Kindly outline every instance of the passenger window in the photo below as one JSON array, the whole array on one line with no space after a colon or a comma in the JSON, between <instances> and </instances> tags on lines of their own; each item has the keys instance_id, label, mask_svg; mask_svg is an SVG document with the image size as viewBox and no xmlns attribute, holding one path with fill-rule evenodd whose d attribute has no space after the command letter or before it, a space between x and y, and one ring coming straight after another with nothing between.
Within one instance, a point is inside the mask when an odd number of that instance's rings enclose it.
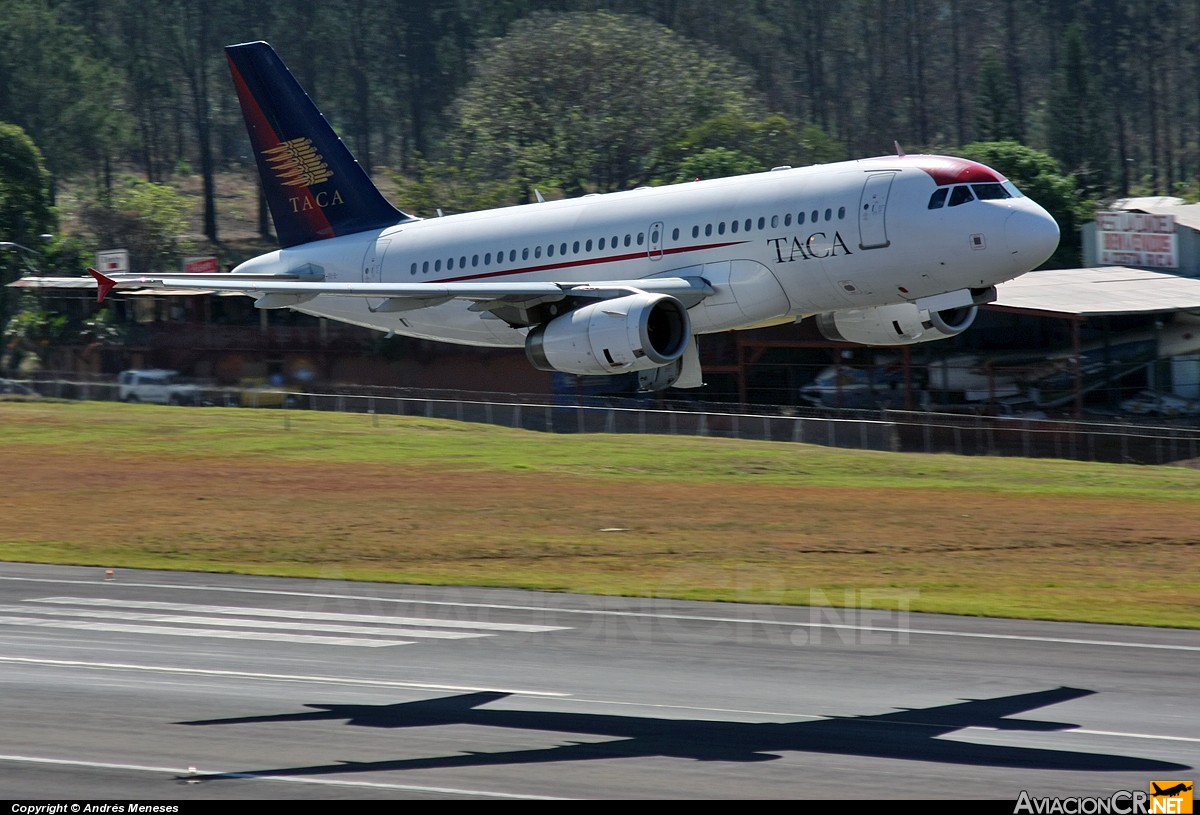
<instances>
[{"instance_id":1,"label":"passenger window","mask_svg":"<svg viewBox=\"0 0 1200 815\"><path fill-rule=\"evenodd\" d=\"M410 274L415 275L417 271L417 263L413 262L410 270Z\"/></svg>"},{"instance_id":2,"label":"passenger window","mask_svg":"<svg viewBox=\"0 0 1200 815\"><path fill-rule=\"evenodd\" d=\"M603 237L598 240L598 249L602 251L606 246L606 239Z\"/></svg>"},{"instance_id":3,"label":"passenger window","mask_svg":"<svg viewBox=\"0 0 1200 815\"><path fill-rule=\"evenodd\" d=\"M731 226L730 228L732 233L737 233L739 229L739 222L735 220L735 221L731 222Z\"/></svg>"},{"instance_id":4,"label":"passenger window","mask_svg":"<svg viewBox=\"0 0 1200 815\"><path fill-rule=\"evenodd\" d=\"M629 248L632 242L631 235L627 233L625 236L624 245Z\"/></svg>"},{"instance_id":5,"label":"passenger window","mask_svg":"<svg viewBox=\"0 0 1200 815\"><path fill-rule=\"evenodd\" d=\"M819 216L819 212L815 209L811 214L811 222L815 224L818 220Z\"/></svg>"},{"instance_id":6,"label":"passenger window","mask_svg":"<svg viewBox=\"0 0 1200 815\"><path fill-rule=\"evenodd\" d=\"M560 244L560 255L567 255L567 244L564 242ZM578 245L576 242L576 252L578 249Z\"/></svg>"},{"instance_id":7,"label":"passenger window","mask_svg":"<svg viewBox=\"0 0 1200 815\"><path fill-rule=\"evenodd\" d=\"M509 262L515 262L516 258L516 250L512 249L509 253Z\"/></svg>"},{"instance_id":8,"label":"passenger window","mask_svg":"<svg viewBox=\"0 0 1200 815\"><path fill-rule=\"evenodd\" d=\"M928 204L928 209L937 209L943 206L949 192L949 188L939 188L932 194Z\"/></svg>"},{"instance_id":9,"label":"passenger window","mask_svg":"<svg viewBox=\"0 0 1200 815\"><path fill-rule=\"evenodd\" d=\"M784 215L784 226L791 226L792 217L790 213Z\"/></svg>"},{"instance_id":10,"label":"passenger window","mask_svg":"<svg viewBox=\"0 0 1200 815\"><path fill-rule=\"evenodd\" d=\"M645 233L638 233L636 238L636 242L638 246L643 246L645 238Z\"/></svg>"},{"instance_id":11,"label":"passenger window","mask_svg":"<svg viewBox=\"0 0 1200 815\"><path fill-rule=\"evenodd\" d=\"M774 214L771 218L771 228L777 228L779 224L779 216Z\"/></svg>"},{"instance_id":12,"label":"passenger window","mask_svg":"<svg viewBox=\"0 0 1200 815\"><path fill-rule=\"evenodd\" d=\"M452 257L447 260L447 270L454 270L454 260Z\"/></svg>"},{"instance_id":13,"label":"passenger window","mask_svg":"<svg viewBox=\"0 0 1200 815\"><path fill-rule=\"evenodd\" d=\"M801 212L797 214L797 225L802 225L805 221L805 213Z\"/></svg>"},{"instance_id":14,"label":"passenger window","mask_svg":"<svg viewBox=\"0 0 1200 815\"><path fill-rule=\"evenodd\" d=\"M692 237L694 238L698 238L699 234L699 226L697 225L693 226L692 233Z\"/></svg>"},{"instance_id":15,"label":"passenger window","mask_svg":"<svg viewBox=\"0 0 1200 815\"><path fill-rule=\"evenodd\" d=\"M521 256L523 260L528 260L529 256L529 248L525 246L522 250Z\"/></svg>"},{"instance_id":16,"label":"passenger window","mask_svg":"<svg viewBox=\"0 0 1200 815\"><path fill-rule=\"evenodd\" d=\"M539 245L534 248L534 258L541 258L542 251L542 247Z\"/></svg>"},{"instance_id":17,"label":"passenger window","mask_svg":"<svg viewBox=\"0 0 1200 815\"><path fill-rule=\"evenodd\" d=\"M749 232L752 228L752 219L746 218L744 225L744 231Z\"/></svg>"},{"instance_id":18,"label":"passenger window","mask_svg":"<svg viewBox=\"0 0 1200 815\"><path fill-rule=\"evenodd\" d=\"M429 273L429 261L423 261L422 266L422 273Z\"/></svg>"},{"instance_id":19,"label":"passenger window","mask_svg":"<svg viewBox=\"0 0 1200 815\"><path fill-rule=\"evenodd\" d=\"M713 229L712 224L706 224L705 229L705 235L711 237Z\"/></svg>"},{"instance_id":20,"label":"passenger window","mask_svg":"<svg viewBox=\"0 0 1200 815\"><path fill-rule=\"evenodd\" d=\"M555 253L555 248L553 244L547 246L547 257L553 257Z\"/></svg>"},{"instance_id":21,"label":"passenger window","mask_svg":"<svg viewBox=\"0 0 1200 815\"><path fill-rule=\"evenodd\" d=\"M949 205L951 207L957 206L975 200L969 187L965 185L954 187L950 196Z\"/></svg>"},{"instance_id":22,"label":"passenger window","mask_svg":"<svg viewBox=\"0 0 1200 815\"><path fill-rule=\"evenodd\" d=\"M593 247L593 239L588 239L585 244L585 252L591 252Z\"/></svg>"},{"instance_id":23,"label":"passenger window","mask_svg":"<svg viewBox=\"0 0 1200 815\"><path fill-rule=\"evenodd\" d=\"M760 216L758 220L758 229L761 230L765 229L765 217Z\"/></svg>"},{"instance_id":24,"label":"passenger window","mask_svg":"<svg viewBox=\"0 0 1200 815\"><path fill-rule=\"evenodd\" d=\"M572 252L577 255L580 251L580 241L575 241L572 247Z\"/></svg>"},{"instance_id":25,"label":"passenger window","mask_svg":"<svg viewBox=\"0 0 1200 815\"><path fill-rule=\"evenodd\" d=\"M832 209L825 209L824 221L828 221L832 220Z\"/></svg>"},{"instance_id":26,"label":"passenger window","mask_svg":"<svg viewBox=\"0 0 1200 815\"><path fill-rule=\"evenodd\" d=\"M440 272L442 263L441 259L436 259L434 265L434 272Z\"/></svg>"},{"instance_id":27,"label":"passenger window","mask_svg":"<svg viewBox=\"0 0 1200 815\"><path fill-rule=\"evenodd\" d=\"M674 228L672 232L672 241L674 242L678 241L680 236L680 232L678 228Z\"/></svg>"},{"instance_id":28,"label":"passenger window","mask_svg":"<svg viewBox=\"0 0 1200 815\"><path fill-rule=\"evenodd\" d=\"M838 219L840 220L845 219L846 209L844 206L839 208L838 213Z\"/></svg>"}]
</instances>

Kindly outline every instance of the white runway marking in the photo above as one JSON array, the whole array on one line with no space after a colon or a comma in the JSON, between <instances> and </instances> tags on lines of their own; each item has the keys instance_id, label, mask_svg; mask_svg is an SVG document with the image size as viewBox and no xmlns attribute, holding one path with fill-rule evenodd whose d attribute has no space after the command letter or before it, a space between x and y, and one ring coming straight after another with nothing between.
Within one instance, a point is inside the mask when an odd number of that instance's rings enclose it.
<instances>
[{"instance_id":1,"label":"white runway marking","mask_svg":"<svg viewBox=\"0 0 1200 815\"><path fill-rule=\"evenodd\" d=\"M360 601L372 603L532 612L542 614L672 620L688 622L749 624L788 629L837 629L895 635L1004 640L1055 645L1068 644L1095 647L1112 647L1191 652L1200 652L1200 645L1187 645L1120 640L1056 637L931 629L765 619L748 615L738 616L689 615L648 611L632 611L449 601L439 601L380 597L361 594L326 593L244 588L228 586L203 586L141 582L121 582L122 587L162 589L184 592L210 592ZM0 576L0 580L19 582L90 586L103 585L100 579L86 580ZM1076 628L1085 629L1087 624L1074 624ZM841 609L833 609L831 613L840 613Z\"/></svg>"},{"instance_id":2,"label":"white runway marking","mask_svg":"<svg viewBox=\"0 0 1200 815\"><path fill-rule=\"evenodd\" d=\"M552 626L447 620L418 617L399 617L383 615L355 614L319 611L202 605L152 601L143 601L72 597L48 597L44 598L31 598L28 602L56 604L132 608L171 611L313 620L323 620L370 623L385 625L417 625L431 627L482 629L492 631L514 631L530 633L539 633L566 629L560 626Z\"/></svg>"},{"instance_id":3,"label":"white runway marking","mask_svg":"<svg viewBox=\"0 0 1200 815\"><path fill-rule=\"evenodd\" d=\"M14 755L0 754L0 761L31 764L82 767L97 769L106 769L171 775L194 780L198 783L213 782L222 778L237 779L266 780L274 782L385 789L389 790L495 798L530 800L565 800L560 798L458 788L411 785L377 782L264 775L249 773L228 773L217 770L204 770L193 774L186 768L179 768Z\"/></svg>"},{"instance_id":4,"label":"white runway marking","mask_svg":"<svg viewBox=\"0 0 1200 815\"><path fill-rule=\"evenodd\" d=\"M325 645L369 647L381 647L414 644L407 640L391 640L276 633L263 631L234 631L222 629L190 629L162 626L93 622L72 622L32 617L0 616L0 625L13 625L29 627L117 632L174 636L253 640Z\"/></svg>"},{"instance_id":5,"label":"white runway marking","mask_svg":"<svg viewBox=\"0 0 1200 815\"><path fill-rule=\"evenodd\" d=\"M349 634L398 636L439 639L460 639L493 636L489 633L419 630L420 629L340 625L330 623L269 621L260 619L214 619L210 617L159 614L142 612L127 612L103 610L54 608L50 609L37 609L37 613L45 615L167 624L194 625L210 625L216 622L223 626L238 628L266 628L283 631L291 630L318 631ZM30 611L29 607L0 605L0 613L24 614Z\"/></svg>"},{"instance_id":6,"label":"white runway marking","mask_svg":"<svg viewBox=\"0 0 1200 815\"><path fill-rule=\"evenodd\" d=\"M297 674L280 674L212 669L146 665L21 657L0 657L0 664L30 665L75 669L126 671L254 680L292 682L356 687L413 689L443 692L466 693L490 692L518 696L557 698L570 697L568 693L506 688L440 684L435 683Z\"/></svg>"},{"instance_id":7,"label":"white runway marking","mask_svg":"<svg viewBox=\"0 0 1200 815\"><path fill-rule=\"evenodd\" d=\"M0 625L193 637L205 637L360 647L384 647L413 644L418 640L450 640L489 637L511 632L534 633L563 630L560 626L531 625L331 612L113 599L59 596L27 599L20 604L0 605Z\"/></svg>"}]
</instances>

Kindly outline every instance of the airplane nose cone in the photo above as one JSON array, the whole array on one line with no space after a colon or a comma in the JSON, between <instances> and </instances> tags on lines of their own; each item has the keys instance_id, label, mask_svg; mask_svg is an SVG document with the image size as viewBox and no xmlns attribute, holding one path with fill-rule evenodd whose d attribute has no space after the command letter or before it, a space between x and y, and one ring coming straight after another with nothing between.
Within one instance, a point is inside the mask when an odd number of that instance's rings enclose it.
<instances>
[{"instance_id":1,"label":"airplane nose cone","mask_svg":"<svg viewBox=\"0 0 1200 815\"><path fill-rule=\"evenodd\" d=\"M1013 261L1021 274L1032 270L1047 260L1058 247L1060 236L1059 226L1050 215L1039 207L1034 211L1020 209L1011 213L1005 223L1005 233L1008 247Z\"/></svg>"}]
</instances>

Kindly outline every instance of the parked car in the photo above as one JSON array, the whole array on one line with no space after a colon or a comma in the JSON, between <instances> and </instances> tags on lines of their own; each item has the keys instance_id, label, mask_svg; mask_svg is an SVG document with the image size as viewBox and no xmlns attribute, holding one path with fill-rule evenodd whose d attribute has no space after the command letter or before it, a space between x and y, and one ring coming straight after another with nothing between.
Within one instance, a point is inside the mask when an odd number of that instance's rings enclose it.
<instances>
[{"instance_id":1,"label":"parked car","mask_svg":"<svg viewBox=\"0 0 1200 815\"><path fill-rule=\"evenodd\" d=\"M23 383L16 380L8 379L0 379L0 396L11 397L38 397L38 393Z\"/></svg>"},{"instance_id":2,"label":"parked car","mask_svg":"<svg viewBox=\"0 0 1200 815\"><path fill-rule=\"evenodd\" d=\"M1200 414L1200 402L1179 396L1146 390L1134 397L1123 401L1120 406L1122 411L1130 414L1167 417L1192 416Z\"/></svg>"},{"instance_id":3,"label":"parked car","mask_svg":"<svg viewBox=\"0 0 1200 815\"><path fill-rule=\"evenodd\" d=\"M302 408L306 405L304 395L291 392L284 385L272 383L268 380L259 378L248 378L242 380L237 405L243 407Z\"/></svg>"},{"instance_id":4,"label":"parked car","mask_svg":"<svg viewBox=\"0 0 1200 815\"><path fill-rule=\"evenodd\" d=\"M186 405L198 404L200 396L200 388L193 384L180 381L178 371L165 369L135 369L121 372L118 377L118 400L132 403L142 402L159 404Z\"/></svg>"}]
</instances>

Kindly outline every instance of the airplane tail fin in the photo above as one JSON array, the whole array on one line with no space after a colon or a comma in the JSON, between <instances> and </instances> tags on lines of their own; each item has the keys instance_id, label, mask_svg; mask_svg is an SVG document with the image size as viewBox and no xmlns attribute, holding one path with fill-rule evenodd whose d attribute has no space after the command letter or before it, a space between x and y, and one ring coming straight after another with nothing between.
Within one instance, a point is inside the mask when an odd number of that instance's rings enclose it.
<instances>
[{"instance_id":1,"label":"airplane tail fin","mask_svg":"<svg viewBox=\"0 0 1200 815\"><path fill-rule=\"evenodd\" d=\"M386 200L270 45L262 41L227 46L225 50L281 248L382 227L413 219Z\"/></svg>"}]
</instances>

